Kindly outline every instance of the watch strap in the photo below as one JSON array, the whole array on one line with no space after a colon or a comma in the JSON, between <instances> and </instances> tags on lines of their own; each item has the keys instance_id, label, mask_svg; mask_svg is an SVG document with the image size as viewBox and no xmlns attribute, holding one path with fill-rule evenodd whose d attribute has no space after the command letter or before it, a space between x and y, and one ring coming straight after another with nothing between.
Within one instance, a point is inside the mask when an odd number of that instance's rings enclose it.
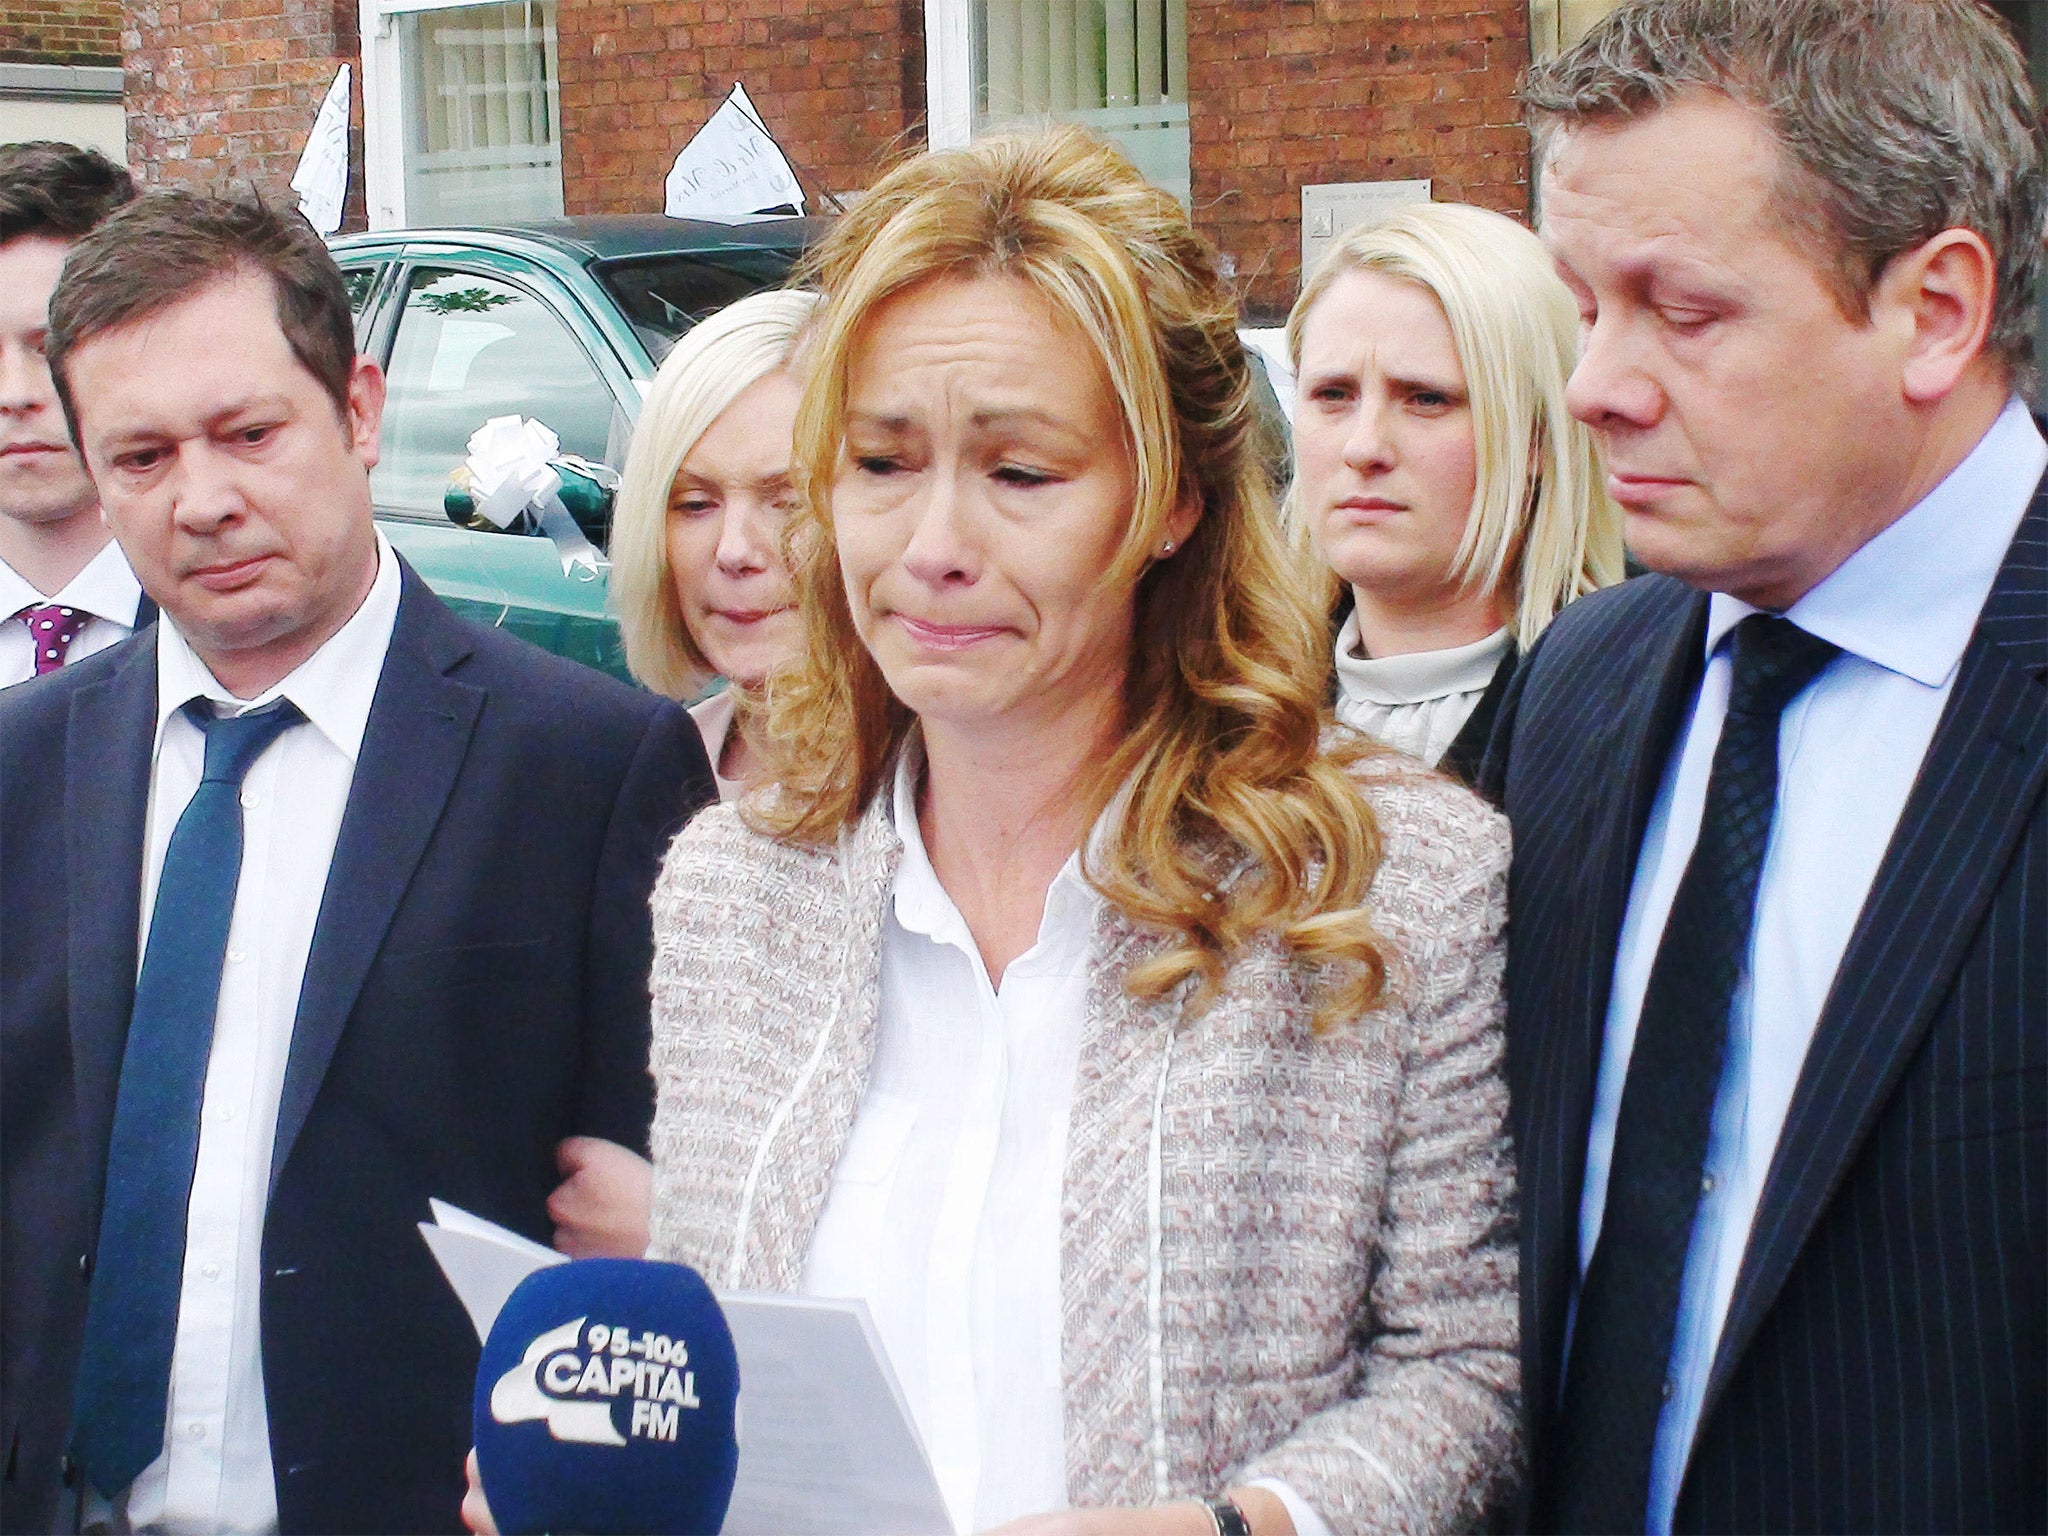
<instances>
[{"instance_id":1,"label":"watch strap","mask_svg":"<svg viewBox=\"0 0 2048 1536\"><path fill-rule=\"evenodd\" d=\"M1220 1495L1203 1501L1214 1525L1216 1536L1253 1536L1251 1525L1240 1507L1228 1495Z\"/></svg>"}]
</instances>

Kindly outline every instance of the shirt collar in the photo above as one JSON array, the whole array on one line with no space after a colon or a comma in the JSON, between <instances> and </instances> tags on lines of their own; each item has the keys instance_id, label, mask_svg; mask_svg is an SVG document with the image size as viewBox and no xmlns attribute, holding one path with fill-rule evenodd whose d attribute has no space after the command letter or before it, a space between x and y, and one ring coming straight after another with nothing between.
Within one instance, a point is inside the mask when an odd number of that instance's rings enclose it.
<instances>
[{"instance_id":1,"label":"shirt collar","mask_svg":"<svg viewBox=\"0 0 2048 1536\"><path fill-rule=\"evenodd\" d=\"M253 700L238 700L222 686L196 654L167 613L159 624L158 659L157 742L160 747L167 721L191 699L204 697L237 714L259 709L282 698L289 699L322 734L353 763L357 759L397 615L402 584L396 558L380 530L376 535L378 571L369 594L350 620L288 676Z\"/></svg>"},{"instance_id":2,"label":"shirt collar","mask_svg":"<svg viewBox=\"0 0 2048 1536\"><path fill-rule=\"evenodd\" d=\"M1513 638L1505 627L1473 643L1436 650L1376 658L1364 655L1356 608L1344 619L1336 641L1335 668L1341 689L1347 696L1380 705L1414 704L1484 690L1491 682Z\"/></svg>"},{"instance_id":3,"label":"shirt collar","mask_svg":"<svg viewBox=\"0 0 2048 1536\"><path fill-rule=\"evenodd\" d=\"M891 793L892 819L903 849L892 897L896 920L906 931L972 948L974 943L963 917L937 877L922 839L917 812L917 795L925 764L921 736L914 729L899 753ZM1092 912L1096 894L1083 877L1079 851L1067 858L1048 891L1042 931L1070 910L1076 915ZM1090 833L1089 847L1094 848L1128 800L1128 785L1112 801Z\"/></svg>"},{"instance_id":4,"label":"shirt collar","mask_svg":"<svg viewBox=\"0 0 2048 1536\"><path fill-rule=\"evenodd\" d=\"M1958 665L2020 522L2048 465L2048 449L2023 403L2014 398L1962 462L1918 504L1860 548L1784 614L1802 629L1881 667L1933 688L1941 686ZM1710 598L1706 643L1709 658L1739 620L1760 610L1725 593Z\"/></svg>"},{"instance_id":5,"label":"shirt collar","mask_svg":"<svg viewBox=\"0 0 2048 1536\"><path fill-rule=\"evenodd\" d=\"M111 539L57 594L45 597L9 566L0 560L0 621L30 606L51 605L68 607L133 630L142 592L119 545Z\"/></svg>"}]
</instances>

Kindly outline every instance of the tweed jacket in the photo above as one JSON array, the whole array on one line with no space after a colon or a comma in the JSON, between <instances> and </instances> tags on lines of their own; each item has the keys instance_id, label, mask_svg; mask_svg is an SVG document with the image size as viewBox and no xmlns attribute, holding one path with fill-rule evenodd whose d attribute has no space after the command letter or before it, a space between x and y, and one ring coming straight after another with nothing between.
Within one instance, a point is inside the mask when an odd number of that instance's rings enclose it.
<instances>
[{"instance_id":1,"label":"tweed jacket","mask_svg":"<svg viewBox=\"0 0 2048 1536\"><path fill-rule=\"evenodd\" d=\"M1184 1018L1179 996L1148 1003L1129 996L1122 978L1166 943L1102 903L1092 941L1086 1023L1064 1168L1062 1357L1069 1496L1076 1507L1142 1504L1209 1493L1251 1475L1283 1478L1340 1533L1469 1529L1513 1476L1517 1455L1516 1254L1500 995L1507 824L1465 791L1400 757L1360 770L1383 832L1384 859L1369 894L1375 923L1397 956L1387 1005L1323 1038L1312 1033L1306 970L1268 943L1232 965L1220 1000L1198 1019ZM881 929L901 849L884 792L832 849L787 847L747 830L731 805L705 810L673 843L654 896L653 1037L655 1194L651 1256L693 1264L719 1288L794 1291L865 1086L876 1030Z\"/></svg>"}]
</instances>

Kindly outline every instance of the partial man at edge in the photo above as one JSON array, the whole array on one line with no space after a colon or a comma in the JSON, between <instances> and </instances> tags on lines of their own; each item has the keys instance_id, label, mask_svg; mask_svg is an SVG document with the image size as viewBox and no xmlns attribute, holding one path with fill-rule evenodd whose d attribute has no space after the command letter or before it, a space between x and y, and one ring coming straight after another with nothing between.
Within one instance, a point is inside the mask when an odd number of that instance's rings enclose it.
<instances>
[{"instance_id":1,"label":"partial man at edge","mask_svg":"<svg viewBox=\"0 0 2048 1536\"><path fill-rule=\"evenodd\" d=\"M44 356L48 303L70 245L136 194L126 171L95 151L48 140L0 145L0 687L10 686L110 647L155 619L155 604L143 592L99 513L97 494L70 438Z\"/></svg>"}]
</instances>

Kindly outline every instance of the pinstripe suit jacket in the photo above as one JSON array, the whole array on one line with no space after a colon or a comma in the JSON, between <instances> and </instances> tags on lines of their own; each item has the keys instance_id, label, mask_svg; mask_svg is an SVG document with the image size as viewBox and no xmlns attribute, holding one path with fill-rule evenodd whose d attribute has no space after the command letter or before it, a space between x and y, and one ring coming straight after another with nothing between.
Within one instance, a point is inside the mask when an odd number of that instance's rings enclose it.
<instances>
[{"instance_id":1,"label":"pinstripe suit jacket","mask_svg":"<svg viewBox=\"0 0 2048 1536\"><path fill-rule=\"evenodd\" d=\"M1675 1514L1681 1531L2040 1531L2048 1528L2048 1285L2048 827L2048 481L2043 482L2011 545L1818 1021L1745 1253ZM1666 577L1644 577L1575 604L1544 635L1504 703L1483 780L1509 811L1516 843L1510 890L1509 1073L1523 1193L1523 1375L1534 1480L1544 1476L1554 1432L1594 1085L1618 939L1647 818L1701 673L1706 597Z\"/></svg>"}]
</instances>

